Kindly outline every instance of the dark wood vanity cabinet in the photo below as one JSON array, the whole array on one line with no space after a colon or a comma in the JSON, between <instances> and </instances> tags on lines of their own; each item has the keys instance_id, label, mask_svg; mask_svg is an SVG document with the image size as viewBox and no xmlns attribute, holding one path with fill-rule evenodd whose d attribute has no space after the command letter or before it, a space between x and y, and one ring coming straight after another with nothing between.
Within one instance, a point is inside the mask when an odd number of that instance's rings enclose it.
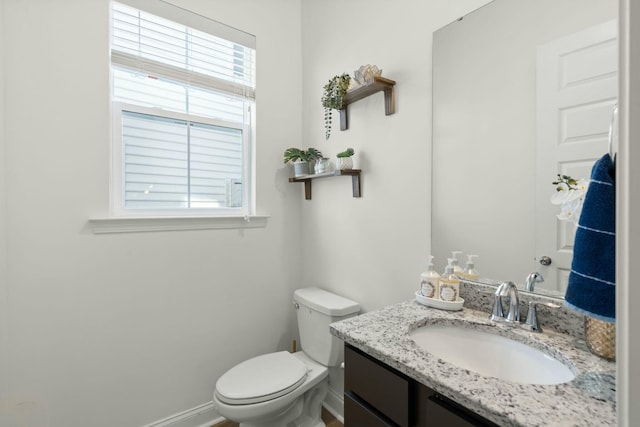
<instances>
[{"instance_id":1,"label":"dark wood vanity cabinet","mask_svg":"<svg viewBox=\"0 0 640 427\"><path fill-rule=\"evenodd\" d=\"M345 427L364 427L391 426L412 427L410 413L411 379L404 375L384 365L353 347L345 346Z\"/></svg>"},{"instance_id":2,"label":"dark wood vanity cabinet","mask_svg":"<svg viewBox=\"0 0 640 427\"><path fill-rule=\"evenodd\" d=\"M470 427L477 426L496 427L498 426L458 404L351 346L345 345L345 382L344 409L345 427Z\"/></svg>"}]
</instances>

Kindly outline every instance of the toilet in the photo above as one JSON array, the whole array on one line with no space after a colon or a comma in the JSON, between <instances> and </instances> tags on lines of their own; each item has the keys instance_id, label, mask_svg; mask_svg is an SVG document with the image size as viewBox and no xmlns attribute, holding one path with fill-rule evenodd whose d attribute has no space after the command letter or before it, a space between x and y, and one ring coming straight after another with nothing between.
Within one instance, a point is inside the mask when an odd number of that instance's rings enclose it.
<instances>
[{"instance_id":1,"label":"toilet","mask_svg":"<svg viewBox=\"0 0 640 427\"><path fill-rule=\"evenodd\" d=\"M328 381L328 367L341 365L344 356L342 341L330 334L329 324L356 315L360 305L348 299L315 287L296 289L293 297L297 315L301 351L294 353L283 351L261 355L242 362L228 370L217 381L213 399L214 405L219 414L228 419L239 423L241 427L326 427L320 416L322 404L327 393Z\"/></svg>"}]
</instances>

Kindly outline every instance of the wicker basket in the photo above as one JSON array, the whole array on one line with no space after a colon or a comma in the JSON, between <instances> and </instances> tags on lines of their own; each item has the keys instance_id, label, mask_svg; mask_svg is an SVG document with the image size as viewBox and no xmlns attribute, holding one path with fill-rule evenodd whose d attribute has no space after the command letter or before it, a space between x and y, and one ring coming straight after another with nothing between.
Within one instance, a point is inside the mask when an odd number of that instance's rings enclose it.
<instances>
[{"instance_id":1,"label":"wicker basket","mask_svg":"<svg viewBox=\"0 0 640 427\"><path fill-rule=\"evenodd\" d=\"M616 349L615 340L616 332L615 323L606 322L586 316L584 325L585 333L585 338L587 346L592 353L605 359L613 361L615 360Z\"/></svg>"}]
</instances>

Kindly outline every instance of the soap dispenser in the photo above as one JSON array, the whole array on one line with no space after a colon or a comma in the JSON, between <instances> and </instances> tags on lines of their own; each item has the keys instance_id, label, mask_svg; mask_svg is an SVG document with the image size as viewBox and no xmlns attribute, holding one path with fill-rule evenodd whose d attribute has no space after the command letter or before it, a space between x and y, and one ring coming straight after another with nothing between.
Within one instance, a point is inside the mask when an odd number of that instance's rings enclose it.
<instances>
[{"instance_id":1,"label":"soap dispenser","mask_svg":"<svg viewBox=\"0 0 640 427\"><path fill-rule=\"evenodd\" d=\"M454 258L448 258L448 264L445 269L444 273L440 276L439 282L440 300L449 302L453 302L459 300L459 281L458 277L454 272Z\"/></svg>"},{"instance_id":2,"label":"soap dispenser","mask_svg":"<svg viewBox=\"0 0 640 427\"><path fill-rule=\"evenodd\" d=\"M477 280L479 278L479 274L475 268L475 266L473 258L477 258L479 256L475 255L467 255L467 261L461 277L465 279L473 280Z\"/></svg>"},{"instance_id":3,"label":"soap dispenser","mask_svg":"<svg viewBox=\"0 0 640 427\"><path fill-rule=\"evenodd\" d=\"M459 263L458 258L457 258L459 254L462 254L462 251L452 251L452 257L454 270L452 271L459 277L463 276L462 275L463 271L462 267L460 267Z\"/></svg>"},{"instance_id":4,"label":"soap dispenser","mask_svg":"<svg viewBox=\"0 0 640 427\"><path fill-rule=\"evenodd\" d=\"M435 269L433 264L433 260L434 256L430 254L429 258L429 262L427 267L427 271L423 272L420 277L420 291L422 295L429 298L438 299L439 297L439 282L440 276Z\"/></svg>"}]
</instances>

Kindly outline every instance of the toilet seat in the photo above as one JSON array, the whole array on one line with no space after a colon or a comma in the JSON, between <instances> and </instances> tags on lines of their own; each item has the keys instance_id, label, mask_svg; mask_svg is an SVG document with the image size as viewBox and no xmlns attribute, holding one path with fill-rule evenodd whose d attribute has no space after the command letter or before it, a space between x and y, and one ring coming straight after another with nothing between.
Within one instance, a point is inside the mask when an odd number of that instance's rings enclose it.
<instances>
[{"instance_id":1,"label":"toilet seat","mask_svg":"<svg viewBox=\"0 0 640 427\"><path fill-rule=\"evenodd\" d=\"M283 351L254 357L239 364L232 368L219 378L216 384L216 395L220 401L234 405L240 405L257 403L267 401L287 394L299 387L305 381L307 374L307 366L300 360L287 351Z\"/></svg>"}]
</instances>

